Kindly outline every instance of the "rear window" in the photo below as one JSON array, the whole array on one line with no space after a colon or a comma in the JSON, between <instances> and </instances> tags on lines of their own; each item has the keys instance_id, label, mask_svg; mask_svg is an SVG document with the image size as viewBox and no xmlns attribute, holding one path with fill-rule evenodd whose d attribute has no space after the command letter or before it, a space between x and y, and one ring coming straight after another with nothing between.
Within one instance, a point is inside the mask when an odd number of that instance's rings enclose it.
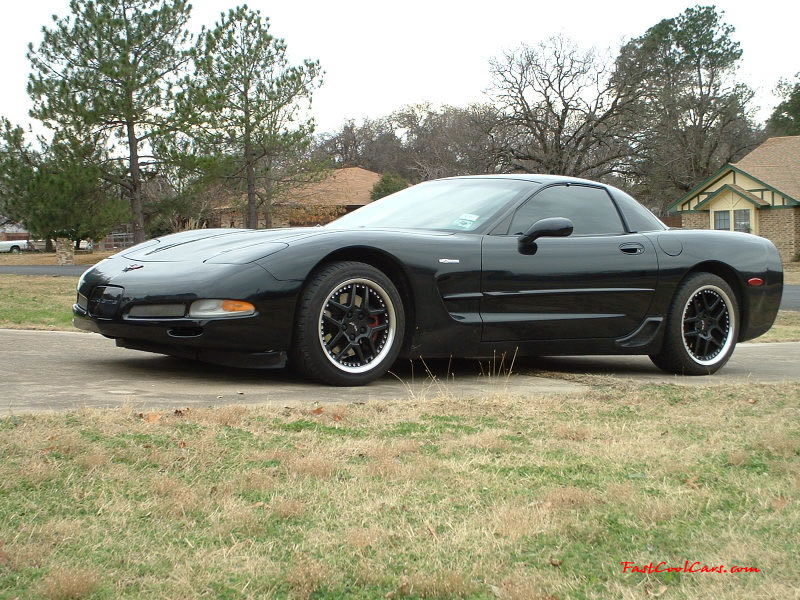
<instances>
[{"instance_id":1,"label":"rear window","mask_svg":"<svg viewBox=\"0 0 800 600\"><path fill-rule=\"evenodd\" d=\"M626 220L631 231L637 232L659 231L667 228L653 213L629 195L618 189L610 188L617 202L619 208Z\"/></svg>"}]
</instances>

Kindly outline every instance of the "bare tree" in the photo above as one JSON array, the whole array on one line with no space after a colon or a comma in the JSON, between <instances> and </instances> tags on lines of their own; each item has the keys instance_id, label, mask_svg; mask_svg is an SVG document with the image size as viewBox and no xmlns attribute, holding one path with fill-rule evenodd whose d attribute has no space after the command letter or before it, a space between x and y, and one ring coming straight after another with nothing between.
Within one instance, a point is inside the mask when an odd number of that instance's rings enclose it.
<instances>
[{"instance_id":1,"label":"bare tree","mask_svg":"<svg viewBox=\"0 0 800 600\"><path fill-rule=\"evenodd\" d=\"M359 166L382 173L394 173L410 181L420 181L441 177L477 173L491 173L500 171L500 148L494 135L497 122L497 113L491 105L471 105L464 107L447 106L435 108L428 104L405 106L386 117L372 120L367 119L360 125L348 120L339 131L322 137L315 151L317 157L326 157L336 166Z\"/></svg>"},{"instance_id":2,"label":"bare tree","mask_svg":"<svg viewBox=\"0 0 800 600\"><path fill-rule=\"evenodd\" d=\"M381 173L394 172L410 179L410 172L403 142L398 136L388 118L366 119L359 126L352 120L347 121L339 131L321 136L314 153L317 159L327 158L337 167L347 167L358 166Z\"/></svg>"},{"instance_id":3,"label":"bare tree","mask_svg":"<svg viewBox=\"0 0 800 600\"><path fill-rule=\"evenodd\" d=\"M496 135L501 142L506 169L596 178L615 173L628 173L638 140L636 133L629 126L629 113L641 93L633 80L621 77L594 52L580 49L572 42L559 35L533 47L525 45L489 62L493 83L492 95L501 114Z\"/></svg>"},{"instance_id":4,"label":"bare tree","mask_svg":"<svg viewBox=\"0 0 800 600\"><path fill-rule=\"evenodd\" d=\"M408 168L415 173L414 180L425 180L458 175L492 173L500 171L499 160L500 150L493 135L497 122L497 113L491 105L472 105L465 107L446 106L438 110L427 104L404 107L391 115L390 121L403 140Z\"/></svg>"}]
</instances>

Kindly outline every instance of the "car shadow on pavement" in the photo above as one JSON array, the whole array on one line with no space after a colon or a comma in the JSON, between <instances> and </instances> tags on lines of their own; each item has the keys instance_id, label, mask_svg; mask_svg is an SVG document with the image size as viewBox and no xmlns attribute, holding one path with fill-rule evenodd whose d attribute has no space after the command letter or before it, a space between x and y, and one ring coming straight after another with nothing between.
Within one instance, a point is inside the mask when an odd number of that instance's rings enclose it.
<instances>
[{"instance_id":1,"label":"car shadow on pavement","mask_svg":"<svg viewBox=\"0 0 800 600\"><path fill-rule=\"evenodd\" d=\"M305 384L309 381L289 368L279 369L252 369L224 366L183 358L152 354L138 354L134 356L122 358L110 357L93 361L95 365L108 368L118 376L149 377L190 378L196 381L206 381L218 383L246 383ZM464 359L433 359L419 360L399 359L381 380L385 381L400 380L404 382L418 382L435 379L440 380L507 376L511 361ZM514 365L513 373L520 373L519 369Z\"/></svg>"}]
</instances>

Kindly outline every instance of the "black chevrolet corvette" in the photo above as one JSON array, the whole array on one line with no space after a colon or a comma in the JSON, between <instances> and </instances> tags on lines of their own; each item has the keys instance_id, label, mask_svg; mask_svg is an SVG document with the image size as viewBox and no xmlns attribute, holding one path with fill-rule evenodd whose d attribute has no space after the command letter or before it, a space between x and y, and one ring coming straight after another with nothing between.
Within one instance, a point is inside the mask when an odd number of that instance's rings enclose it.
<instances>
[{"instance_id":1,"label":"black chevrolet corvette","mask_svg":"<svg viewBox=\"0 0 800 600\"><path fill-rule=\"evenodd\" d=\"M448 178L420 184L375 202L322 227L262 230L212 229L189 231L147 241L100 262L79 279L74 325L115 339L119 346L242 367L283 367L287 362L309 377L331 385L363 385L385 374L398 357L480 357L502 352L524 355L646 354L664 371L693 375L713 373L727 362L737 343L766 333L776 316L783 288L782 265L775 247L767 239L744 233L669 229L631 197L616 188L584 180L548 175L511 175Z\"/></svg>"}]
</instances>

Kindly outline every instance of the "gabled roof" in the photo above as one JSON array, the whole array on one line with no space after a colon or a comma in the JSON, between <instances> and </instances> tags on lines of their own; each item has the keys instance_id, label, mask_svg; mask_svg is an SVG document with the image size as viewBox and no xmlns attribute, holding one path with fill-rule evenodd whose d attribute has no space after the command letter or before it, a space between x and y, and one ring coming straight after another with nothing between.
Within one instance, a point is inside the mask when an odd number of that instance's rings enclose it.
<instances>
[{"instance_id":1,"label":"gabled roof","mask_svg":"<svg viewBox=\"0 0 800 600\"><path fill-rule=\"evenodd\" d=\"M739 167L749 155L747 155L743 160L736 164L729 163L724 165L717 171L694 187L685 194L670 205L667 210L672 211L679 205L695 196L699 192L721 178L729 172L732 171L751 178L756 181L767 189L786 197L789 205L800 205L800 201L796 200L800 197L800 193L793 195L785 189L777 187L766 181L753 172ZM800 170L800 162L794 166L793 175L797 176L797 171ZM766 169L763 166L760 170L765 173ZM789 167L782 167L781 169L789 170ZM800 139L800 136L790 136L795 138ZM789 180L784 175L783 180ZM769 138L772 139L783 139L781 138Z\"/></svg>"},{"instance_id":2,"label":"gabled roof","mask_svg":"<svg viewBox=\"0 0 800 600\"><path fill-rule=\"evenodd\" d=\"M285 200L286 204L297 204L335 206L344 206L365 205L371 201L371 191L380 178L380 174L358 167L347 167L331 171L329 175L320 181L302 185L290 190Z\"/></svg>"},{"instance_id":3,"label":"gabled roof","mask_svg":"<svg viewBox=\"0 0 800 600\"><path fill-rule=\"evenodd\" d=\"M734 165L752 176L766 182L786 195L796 199L800 198L800 136L786 136L769 138Z\"/></svg>"},{"instance_id":4,"label":"gabled roof","mask_svg":"<svg viewBox=\"0 0 800 600\"><path fill-rule=\"evenodd\" d=\"M758 207L771 205L765 201L737 185L729 184L724 184L696 205L692 210L699 210L705 205L709 203L724 191L730 191L737 195L741 198L752 203Z\"/></svg>"},{"instance_id":5,"label":"gabled roof","mask_svg":"<svg viewBox=\"0 0 800 600\"><path fill-rule=\"evenodd\" d=\"M360 167L347 167L328 171L320 180L300 184L288 190L277 202L282 205L332 206L361 206L370 202L372 188L380 179L382 175ZM220 211L240 208L243 202L246 203L246 197L239 196L235 197L229 196L213 209Z\"/></svg>"}]
</instances>

